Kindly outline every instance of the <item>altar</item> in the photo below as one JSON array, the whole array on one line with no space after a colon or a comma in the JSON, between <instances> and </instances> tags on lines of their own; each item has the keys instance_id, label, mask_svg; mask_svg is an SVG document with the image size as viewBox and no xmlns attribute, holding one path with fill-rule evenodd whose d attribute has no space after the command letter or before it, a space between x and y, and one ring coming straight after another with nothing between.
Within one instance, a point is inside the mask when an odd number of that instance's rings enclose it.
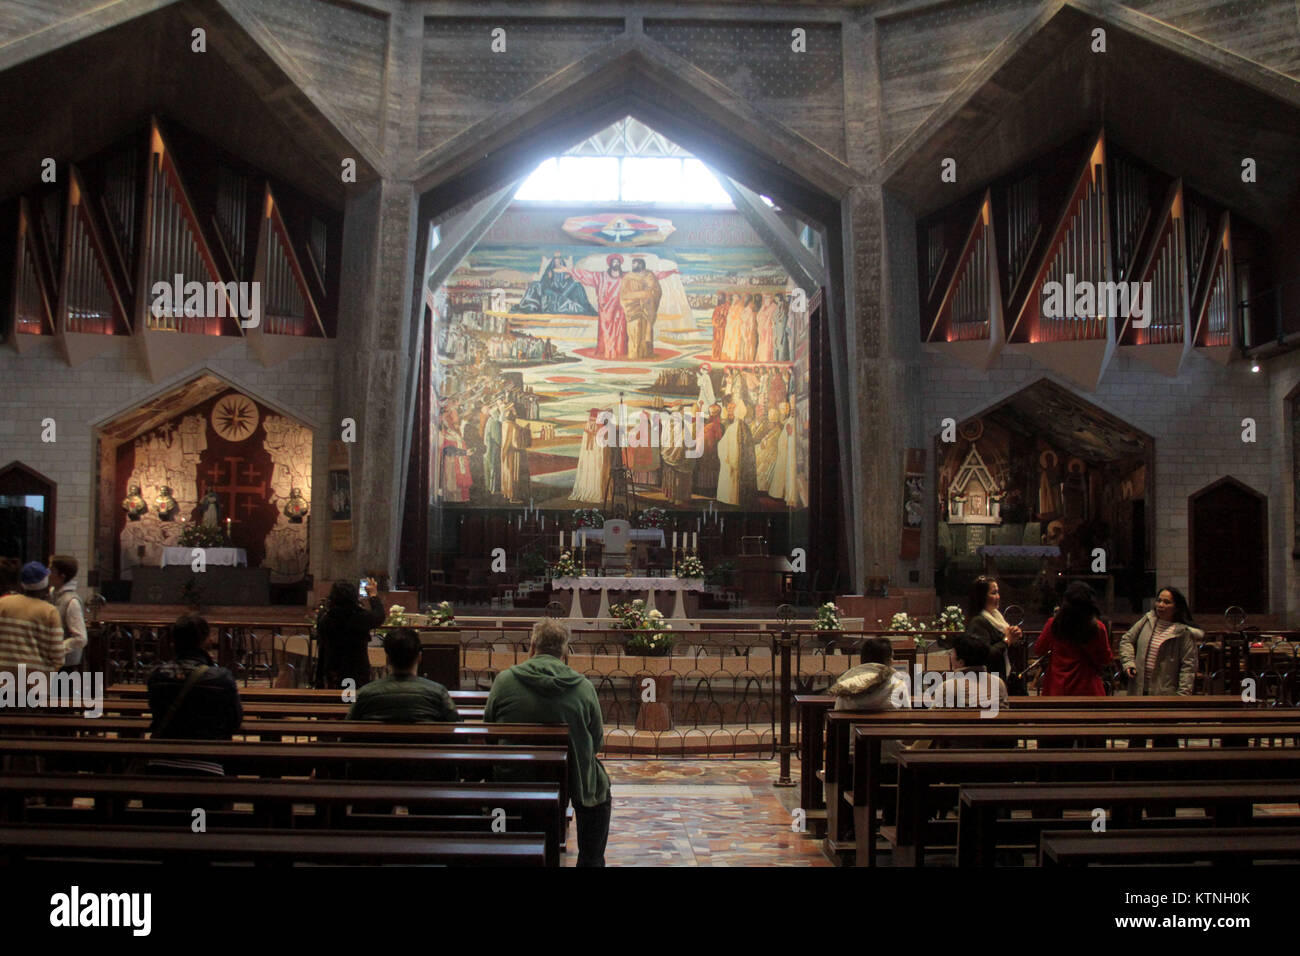
<instances>
[{"instance_id":1,"label":"altar","mask_svg":"<svg viewBox=\"0 0 1300 956\"><path fill-rule=\"evenodd\" d=\"M654 528L629 528L628 533L629 543L634 545L643 543L647 543L660 548L665 547L665 535L662 529ZM605 528L582 528L574 533L580 538L584 538L589 543L597 543L603 545L605 541Z\"/></svg>"},{"instance_id":2,"label":"altar","mask_svg":"<svg viewBox=\"0 0 1300 956\"><path fill-rule=\"evenodd\" d=\"M601 597L596 619L607 619L611 617L609 591L647 591L646 611L656 610L655 591L670 592L674 595L674 606L669 618L683 620L688 618L683 597L686 592L702 592L704 588L703 578L604 576L583 576L578 578L569 577L557 578L552 581L553 590L568 589L572 592L568 617L570 621L589 620L582 610L580 596L581 590L599 590ZM619 598L614 603L622 603Z\"/></svg>"},{"instance_id":3,"label":"altar","mask_svg":"<svg viewBox=\"0 0 1300 956\"><path fill-rule=\"evenodd\" d=\"M248 566L246 549L228 547L214 548L164 547L162 551L161 566L166 567L173 565L192 565L196 551L203 553L205 566Z\"/></svg>"}]
</instances>

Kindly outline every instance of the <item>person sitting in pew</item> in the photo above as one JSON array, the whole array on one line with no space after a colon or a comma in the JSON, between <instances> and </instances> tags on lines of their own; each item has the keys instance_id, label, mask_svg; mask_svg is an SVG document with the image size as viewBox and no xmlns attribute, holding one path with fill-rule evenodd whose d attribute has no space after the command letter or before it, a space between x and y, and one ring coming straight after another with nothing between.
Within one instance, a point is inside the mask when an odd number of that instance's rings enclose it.
<instances>
[{"instance_id":1,"label":"person sitting in pew","mask_svg":"<svg viewBox=\"0 0 1300 956\"><path fill-rule=\"evenodd\" d=\"M910 708L911 702L907 681L892 667L893 655L892 643L886 636L865 637L860 653L860 664L844 672L827 693L836 698L834 710L869 711ZM896 762L899 750L906 744L902 741L888 740L882 746L882 759L886 762Z\"/></svg>"},{"instance_id":2,"label":"person sitting in pew","mask_svg":"<svg viewBox=\"0 0 1300 956\"><path fill-rule=\"evenodd\" d=\"M893 644L887 637L878 636L864 638L860 654L860 664L845 671L827 692L836 698L834 710L869 711L909 708L911 704L907 681L893 668Z\"/></svg>"},{"instance_id":3,"label":"person sitting in pew","mask_svg":"<svg viewBox=\"0 0 1300 956\"><path fill-rule=\"evenodd\" d=\"M421 651L420 635L412 628L397 628L385 635L383 644L390 672L388 676L361 687L346 719L395 723L460 722L461 717L446 688L434 681L417 675Z\"/></svg>"},{"instance_id":4,"label":"person sitting in pew","mask_svg":"<svg viewBox=\"0 0 1300 956\"><path fill-rule=\"evenodd\" d=\"M1036 642L1033 653L1039 657L1051 652L1041 691L1043 696L1106 696L1102 675L1113 663L1108 634L1100 619L1092 590L1085 582L1077 581L1067 587L1057 614L1047 623Z\"/></svg>"},{"instance_id":5,"label":"person sitting in pew","mask_svg":"<svg viewBox=\"0 0 1300 956\"><path fill-rule=\"evenodd\" d=\"M574 809L579 849L578 867L603 867L610 822L612 800L608 775L594 753L604 743L601 705L591 681L567 665L569 634L564 625L553 619L541 619L532 628L529 659L498 674L492 685L484 712L485 722L568 724L570 744L570 795Z\"/></svg>"},{"instance_id":6,"label":"person sitting in pew","mask_svg":"<svg viewBox=\"0 0 1300 956\"><path fill-rule=\"evenodd\" d=\"M241 727L243 714L236 680L228 669L218 666L208 653L217 643L205 618L194 612L179 617L170 629L175 658L158 664L146 678L152 719L151 734L152 739L229 740ZM148 773L225 775L222 765L211 761L193 760L150 759L144 769Z\"/></svg>"}]
</instances>

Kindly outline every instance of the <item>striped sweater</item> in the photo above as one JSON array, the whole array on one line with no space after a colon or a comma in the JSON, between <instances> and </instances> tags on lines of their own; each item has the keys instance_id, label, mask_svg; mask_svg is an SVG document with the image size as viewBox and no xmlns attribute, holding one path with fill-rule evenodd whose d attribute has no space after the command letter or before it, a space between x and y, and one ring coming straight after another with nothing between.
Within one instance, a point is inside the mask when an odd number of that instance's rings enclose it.
<instances>
[{"instance_id":1,"label":"striped sweater","mask_svg":"<svg viewBox=\"0 0 1300 956\"><path fill-rule=\"evenodd\" d=\"M0 598L0 672L16 673L18 665L23 664L30 670L56 670L64 664L65 650L62 620L57 609L47 602L19 594L11 594Z\"/></svg>"}]
</instances>

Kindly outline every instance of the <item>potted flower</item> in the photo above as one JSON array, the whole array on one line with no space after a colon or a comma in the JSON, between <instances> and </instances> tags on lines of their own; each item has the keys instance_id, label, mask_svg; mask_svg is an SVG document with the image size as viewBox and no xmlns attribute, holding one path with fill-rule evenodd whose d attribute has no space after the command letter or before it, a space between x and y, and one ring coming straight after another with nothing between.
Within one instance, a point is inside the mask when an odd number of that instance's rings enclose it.
<instances>
[{"instance_id":1,"label":"potted flower","mask_svg":"<svg viewBox=\"0 0 1300 956\"><path fill-rule=\"evenodd\" d=\"M936 618L931 629L936 631L959 632L964 632L966 625L965 617L960 607L956 605L948 605Z\"/></svg>"},{"instance_id":2,"label":"potted flower","mask_svg":"<svg viewBox=\"0 0 1300 956\"><path fill-rule=\"evenodd\" d=\"M570 551L564 550L558 560L550 566L549 571L551 579L580 577L584 571L578 564Z\"/></svg>"},{"instance_id":3,"label":"potted flower","mask_svg":"<svg viewBox=\"0 0 1300 956\"><path fill-rule=\"evenodd\" d=\"M923 629L922 622L913 619L905 612L897 612L892 616L888 626L889 632L911 634L919 645L925 639L917 634Z\"/></svg>"},{"instance_id":4,"label":"potted flower","mask_svg":"<svg viewBox=\"0 0 1300 956\"><path fill-rule=\"evenodd\" d=\"M616 604L611 607L611 613L615 619L614 628L624 630L634 630L644 627L647 617L644 601L638 599L627 603Z\"/></svg>"},{"instance_id":5,"label":"potted flower","mask_svg":"<svg viewBox=\"0 0 1300 956\"><path fill-rule=\"evenodd\" d=\"M591 528L595 529L602 528L605 521L603 514L598 509L587 508L583 509L575 509L573 515L578 528Z\"/></svg>"},{"instance_id":6,"label":"potted flower","mask_svg":"<svg viewBox=\"0 0 1300 956\"><path fill-rule=\"evenodd\" d=\"M636 522L638 528L649 529L660 529L664 527L667 519L667 513L664 508L656 507L650 507L641 511L637 517Z\"/></svg>"},{"instance_id":7,"label":"potted flower","mask_svg":"<svg viewBox=\"0 0 1300 956\"><path fill-rule=\"evenodd\" d=\"M814 625L814 630L829 631L837 631L842 630L840 618L841 610L832 602L827 602L818 608L816 621Z\"/></svg>"},{"instance_id":8,"label":"potted flower","mask_svg":"<svg viewBox=\"0 0 1300 956\"><path fill-rule=\"evenodd\" d=\"M455 627L456 623L453 606L447 601L442 601L431 609L429 615L429 624L433 627L444 628Z\"/></svg>"},{"instance_id":9,"label":"potted flower","mask_svg":"<svg viewBox=\"0 0 1300 956\"><path fill-rule=\"evenodd\" d=\"M1000 517L1001 504L1005 496L1004 491L995 491L989 495L990 509L990 516L995 518Z\"/></svg>"},{"instance_id":10,"label":"potted flower","mask_svg":"<svg viewBox=\"0 0 1300 956\"><path fill-rule=\"evenodd\" d=\"M406 626L406 616L404 606L394 604L388 610L387 615L381 627L386 628L394 628Z\"/></svg>"},{"instance_id":11,"label":"potted flower","mask_svg":"<svg viewBox=\"0 0 1300 956\"><path fill-rule=\"evenodd\" d=\"M178 536L178 543L180 547L195 548L216 548L224 546L226 543L223 531L216 527L207 526L199 523L186 523Z\"/></svg>"},{"instance_id":12,"label":"potted flower","mask_svg":"<svg viewBox=\"0 0 1300 956\"><path fill-rule=\"evenodd\" d=\"M953 518L962 517L964 512L964 504L966 500L966 495L962 493L958 493L951 496L950 513Z\"/></svg>"},{"instance_id":13,"label":"potted flower","mask_svg":"<svg viewBox=\"0 0 1300 956\"><path fill-rule=\"evenodd\" d=\"M695 555L687 555L679 560L674 570L674 576L678 578L704 578L705 572L701 560Z\"/></svg>"}]
</instances>

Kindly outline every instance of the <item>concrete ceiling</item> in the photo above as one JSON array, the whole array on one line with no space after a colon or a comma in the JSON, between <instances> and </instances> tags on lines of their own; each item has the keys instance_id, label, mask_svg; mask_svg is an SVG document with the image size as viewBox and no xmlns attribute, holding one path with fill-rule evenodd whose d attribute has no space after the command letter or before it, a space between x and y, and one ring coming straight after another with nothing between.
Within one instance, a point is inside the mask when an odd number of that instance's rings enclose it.
<instances>
[{"instance_id":1,"label":"concrete ceiling","mask_svg":"<svg viewBox=\"0 0 1300 956\"><path fill-rule=\"evenodd\" d=\"M902 196L920 218L944 207L1076 136L1105 126L1111 141L1273 232L1294 219L1300 204L1300 84L1207 45L1142 32L1134 24L1114 22L1067 5L1012 39L920 127L886 158L883 173L886 187ZM942 159L957 159L958 183L941 183L939 173ZM1258 181L1247 185L1240 177L1244 156L1257 160ZM1099 26L1106 30L1107 53L1092 53L1090 33Z\"/></svg>"},{"instance_id":2,"label":"concrete ceiling","mask_svg":"<svg viewBox=\"0 0 1300 956\"><path fill-rule=\"evenodd\" d=\"M1094 462L1119 460L1145 454L1150 446L1149 437L1113 415L1087 402L1048 380L1042 380L1018 393L1000 406L982 417L1012 430L1040 437L1072 456Z\"/></svg>"},{"instance_id":3,"label":"concrete ceiling","mask_svg":"<svg viewBox=\"0 0 1300 956\"><path fill-rule=\"evenodd\" d=\"M211 0L190 0L132 20L0 73L0 112L10 133L0 144L0 200L37 186L43 157L54 157L60 164L80 160L146 127L151 113L186 128L268 174L339 210L344 204L344 189L339 173L341 156L359 156L346 139L319 114L244 30ZM208 29L206 54L191 52L191 31L198 22ZM374 171L358 157L358 180L372 178Z\"/></svg>"}]
</instances>

